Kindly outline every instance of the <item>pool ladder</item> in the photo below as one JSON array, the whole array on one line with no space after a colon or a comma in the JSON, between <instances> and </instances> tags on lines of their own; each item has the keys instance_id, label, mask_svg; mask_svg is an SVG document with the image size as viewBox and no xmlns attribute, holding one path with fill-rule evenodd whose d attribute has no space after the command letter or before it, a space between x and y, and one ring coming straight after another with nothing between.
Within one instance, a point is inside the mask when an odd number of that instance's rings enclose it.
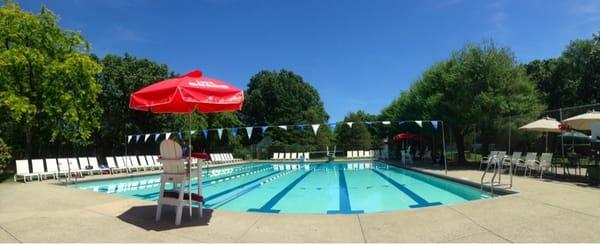
<instances>
[{"instance_id":1,"label":"pool ladder","mask_svg":"<svg viewBox=\"0 0 600 244\"><path fill-rule=\"evenodd\" d=\"M489 161L481 177L480 185L480 189L483 195L484 191L483 187L488 184L489 184L490 193L490 197L494 197L494 191L496 187L504 186L508 188L512 188L512 165L510 162L509 169L509 175L510 179L509 184L502 185L501 181L501 177L504 164L508 158L508 156L503 156L502 158L498 158L495 154ZM491 180L488 182L484 182L485 178L491 167L493 167L493 174ZM498 179L496 183L496 178Z\"/></svg>"}]
</instances>

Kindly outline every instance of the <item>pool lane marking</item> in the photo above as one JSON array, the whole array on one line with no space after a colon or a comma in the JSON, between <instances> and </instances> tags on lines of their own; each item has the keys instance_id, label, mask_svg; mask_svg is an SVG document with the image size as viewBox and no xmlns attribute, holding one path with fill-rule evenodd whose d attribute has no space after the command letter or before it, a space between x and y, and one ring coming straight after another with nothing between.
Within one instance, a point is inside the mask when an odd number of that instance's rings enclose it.
<instances>
[{"instance_id":1,"label":"pool lane marking","mask_svg":"<svg viewBox=\"0 0 600 244\"><path fill-rule=\"evenodd\" d=\"M215 209L242 196L251 191L260 187L265 184L269 183L278 178L284 176L293 172L294 171L286 171L284 172L279 174L275 176L273 176L265 180L260 182L241 190L237 193L217 203L213 204L208 204L205 206Z\"/></svg>"},{"instance_id":2,"label":"pool lane marking","mask_svg":"<svg viewBox=\"0 0 600 244\"><path fill-rule=\"evenodd\" d=\"M340 167L338 170L338 175L339 175L338 179L339 183L339 210L329 210L328 209L327 214L347 214L360 213L364 213L364 210L352 210L350 200L347 184L345 176L344 169Z\"/></svg>"},{"instance_id":3,"label":"pool lane marking","mask_svg":"<svg viewBox=\"0 0 600 244\"><path fill-rule=\"evenodd\" d=\"M430 206L442 205L443 204L439 202L435 202L431 203L421 197L417 194L398 182L387 176L375 169L372 169L372 171L379 175L382 178L387 181L399 190L401 191L418 204L414 205L409 205L410 208L418 208Z\"/></svg>"},{"instance_id":4,"label":"pool lane marking","mask_svg":"<svg viewBox=\"0 0 600 244\"><path fill-rule=\"evenodd\" d=\"M213 194L210 195L205 198L205 202L207 202L216 198L232 192L236 190L240 189L251 184L274 175L278 173L279 172L275 172L271 173L253 180L247 182L226 190Z\"/></svg>"},{"instance_id":5,"label":"pool lane marking","mask_svg":"<svg viewBox=\"0 0 600 244\"><path fill-rule=\"evenodd\" d=\"M289 184L283 189L274 196L260 208L257 209L255 208L248 209L249 212L259 212L278 213L281 211L272 208L286 195L299 183L307 176L311 173L313 172L311 171L307 171L307 172L303 174L295 180Z\"/></svg>"}]
</instances>

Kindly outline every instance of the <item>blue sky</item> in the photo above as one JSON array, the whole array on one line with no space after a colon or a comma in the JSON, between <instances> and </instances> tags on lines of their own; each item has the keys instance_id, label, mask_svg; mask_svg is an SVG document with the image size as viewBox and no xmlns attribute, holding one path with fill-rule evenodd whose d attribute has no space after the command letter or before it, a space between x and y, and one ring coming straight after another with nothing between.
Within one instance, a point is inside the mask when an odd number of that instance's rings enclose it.
<instances>
[{"instance_id":1,"label":"blue sky","mask_svg":"<svg viewBox=\"0 0 600 244\"><path fill-rule=\"evenodd\" d=\"M573 0L569 1L542 0L534 1L484 1L450 0L428 1L375 0L353 1L329 0L208 0L186 1L148 0L17 0L25 10L37 12L42 3L59 15L61 26L80 31L92 45L92 51L99 55L128 53L167 64L172 70L181 73L198 68L208 76L219 78L245 89L249 78L260 70L288 69L297 73L318 89L332 121L339 121L349 112L361 109L371 113L377 113L408 87L433 63L447 57L466 43L492 39L502 46L511 47L520 62L558 56L571 39L589 38L600 30L600 1Z\"/></svg>"}]
</instances>

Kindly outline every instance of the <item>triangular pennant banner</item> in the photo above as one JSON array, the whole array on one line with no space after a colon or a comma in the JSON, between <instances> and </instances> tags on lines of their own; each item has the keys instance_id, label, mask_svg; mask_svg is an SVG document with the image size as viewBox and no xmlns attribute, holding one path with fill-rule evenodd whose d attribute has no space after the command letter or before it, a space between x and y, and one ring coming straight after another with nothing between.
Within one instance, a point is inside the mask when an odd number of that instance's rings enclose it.
<instances>
[{"instance_id":1,"label":"triangular pennant banner","mask_svg":"<svg viewBox=\"0 0 600 244\"><path fill-rule=\"evenodd\" d=\"M177 132L177 134L179 138L179 139L183 140L183 134L180 130L180 132Z\"/></svg>"},{"instance_id":2,"label":"triangular pennant banner","mask_svg":"<svg viewBox=\"0 0 600 244\"><path fill-rule=\"evenodd\" d=\"M165 132L165 139L169 139L172 133L171 132L167 132L166 134Z\"/></svg>"},{"instance_id":3,"label":"triangular pennant banner","mask_svg":"<svg viewBox=\"0 0 600 244\"><path fill-rule=\"evenodd\" d=\"M128 135L127 138L127 142L128 144L131 140L133 136L132 135Z\"/></svg>"},{"instance_id":4,"label":"triangular pennant banner","mask_svg":"<svg viewBox=\"0 0 600 244\"><path fill-rule=\"evenodd\" d=\"M264 132L270 127L268 126L262 126L262 133L266 133Z\"/></svg>"},{"instance_id":5,"label":"triangular pennant banner","mask_svg":"<svg viewBox=\"0 0 600 244\"><path fill-rule=\"evenodd\" d=\"M144 141L145 142L147 142L148 138L152 135L150 134L145 134Z\"/></svg>"},{"instance_id":6,"label":"triangular pennant banner","mask_svg":"<svg viewBox=\"0 0 600 244\"><path fill-rule=\"evenodd\" d=\"M420 126L418 127L422 127L422 121L418 120L414 122Z\"/></svg>"},{"instance_id":7,"label":"triangular pennant banner","mask_svg":"<svg viewBox=\"0 0 600 244\"><path fill-rule=\"evenodd\" d=\"M284 130L287 130L287 126L285 125L279 125L278 127Z\"/></svg>"},{"instance_id":8,"label":"triangular pennant banner","mask_svg":"<svg viewBox=\"0 0 600 244\"><path fill-rule=\"evenodd\" d=\"M253 127L247 127L245 128L247 133L248 139L250 139L252 135Z\"/></svg>"},{"instance_id":9,"label":"triangular pennant banner","mask_svg":"<svg viewBox=\"0 0 600 244\"><path fill-rule=\"evenodd\" d=\"M136 143L138 143L141 137L141 135L136 135Z\"/></svg>"},{"instance_id":10,"label":"triangular pennant banner","mask_svg":"<svg viewBox=\"0 0 600 244\"><path fill-rule=\"evenodd\" d=\"M317 135L318 130L320 126L320 124L312 124L311 126L315 135Z\"/></svg>"},{"instance_id":11,"label":"triangular pennant banner","mask_svg":"<svg viewBox=\"0 0 600 244\"><path fill-rule=\"evenodd\" d=\"M158 137L159 138L161 134L160 133L156 133L154 136L154 140L155 142L158 141Z\"/></svg>"},{"instance_id":12,"label":"triangular pennant banner","mask_svg":"<svg viewBox=\"0 0 600 244\"><path fill-rule=\"evenodd\" d=\"M304 130L304 125L302 124L297 125L295 126L298 127L300 130L301 131L303 132Z\"/></svg>"},{"instance_id":13,"label":"triangular pennant banner","mask_svg":"<svg viewBox=\"0 0 600 244\"><path fill-rule=\"evenodd\" d=\"M405 121L399 121L399 125L402 125L407 122Z\"/></svg>"},{"instance_id":14,"label":"triangular pennant banner","mask_svg":"<svg viewBox=\"0 0 600 244\"><path fill-rule=\"evenodd\" d=\"M231 131L232 137L236 137L237 136L238 128L231 128Z\"/></svg>"},{"instance_id":15,"label":"triangular pennant banner","mask_svg":"<svg viewBox=\"0 0 600 244\"><path fill-rule=\"evenodd\" d=\"M352 128L352 126L354 122L349 122L345 123L350 127L348 128Z\"/></svg>"},{"instance_id":16,"label":"triangular pennant banner","mask_svg":"<svg viewBox=\"0 0 600 244\"><path fill-rule=\"evenodd\" d=\"M217 129L218 134L218 138L221 139L222 137L223 132L223 128L218 128L220 129Z\"/></svg>"},{"instance_id":17,"label":"triangular pennant banner","mask_svg":"<svg viewBox=\"0 0 600 244\"><path fill-rule=\"evenodd\" d=\"M209 138L208 137L208 131L209 130L205 129L202 131L205 139Z\"/></svg>"},{"instance_id":18,"label":"triangular pennant banner","mask_svg":"<svg viewBox=\"0 0 600 244\"><path fill-rule=\"evenodd\" d=\"M389 121L382 121L381 123L384 125L389 125L392 123Z\"/></svg>"},{"instance_id":19,"label":"triangular pennant banner","mask_svg":"<svg viewBox=\"0 0 600 244\"><path fill-rule=\"evenodd\" d=\"M431 121L431 123L435 130L436 128L437 130L438 125L438 121Z\"/></svg>"},{"instance_id":20,"label":"triangular pennant banner","mask_svg":"<svg viewBox=\"0 0 600 244\"><path fill-rule=\"evenodd\" d=\"M374 123L372 121L371 121L364 122L368 125L370 126Z\"/></svg>"},{"instance_id":21,"label":"triangular pennant banner","mask_svg":"<svg viewBox=\"0 0 600 244\"><path fill-rule=\"evenodd\" d=\"M192 135L196 133L196 130L191 130L191 135Z\"/></svg>"}]
</instances>

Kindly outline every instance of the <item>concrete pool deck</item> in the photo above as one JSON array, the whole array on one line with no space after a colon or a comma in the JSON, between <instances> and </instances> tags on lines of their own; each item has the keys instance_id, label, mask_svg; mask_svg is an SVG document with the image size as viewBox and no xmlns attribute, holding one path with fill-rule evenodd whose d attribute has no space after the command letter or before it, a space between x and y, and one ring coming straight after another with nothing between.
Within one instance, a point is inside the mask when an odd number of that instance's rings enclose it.
<instances>
[{"instance_id":1,"label":"concrete pool deck","mask_svg":"<svg viewBox=\"0 0 600 244\"><path fill-rule=\"evenodd\" d=\"M154 222L155 205L151 202L60 186L51 181L28 183L0 183L0 242L600 242L600 189L583 185L518 176L514 178L514 189L520 193L485 200L473 201L456 205L440 206L403 211L352 215L311 215L244 213L206 210L204 219L184 217L181 226L174 226L174 212L169 208L164 209L161 222ZM474 170L449 170L449 176L478 182L482 172ZM423 169L428 172L442 174L441 170Z\"/></svg>"}]
</instances>

